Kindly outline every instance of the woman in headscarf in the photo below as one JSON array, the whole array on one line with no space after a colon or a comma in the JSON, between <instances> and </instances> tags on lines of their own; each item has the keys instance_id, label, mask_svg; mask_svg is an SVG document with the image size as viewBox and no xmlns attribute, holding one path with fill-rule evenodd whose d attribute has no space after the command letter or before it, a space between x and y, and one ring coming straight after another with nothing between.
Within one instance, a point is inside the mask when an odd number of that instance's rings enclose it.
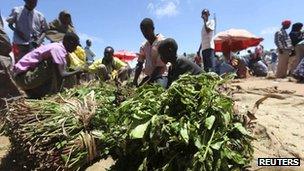
<instances>
[{"instance_id":1,"label":"woman in headscarf","mask_svg":"<svg viewBox=\"0 0 304 171\"><path fill-rule=\"evenodd\" d=\"M292 29L289 35L291 39L292 43L292 44L295 48L296 54L294 57L292 57L289 67L289 73L292 74L303 58L304 56L304 32L302 31L303 25L302 23L295 23L294 25L293 23Z\"/></svg>"},{"instance_id":2,"label":"woman in headscarf","mask_svg":"<svg viewBox=\"0 0 304 171\"><path fill-rule=\"evenodd\" d=\"M294 25L293 23L292 29L289 35L291 39L293 47L294 46L295 46L299 43L304 40L304 32L302 32L303 24L301 23L295 23Z\"/></svg>"},{"instance_id":3,"label":"woman in headscarf","mask_svg":"<svg viewBox=\"0 0 304 171\"><path fill-rule=\"evenodd\" d=\"M71 33L75 33L75 29L73 25L71 14L66 11L62 11L59 13L59 17L50 23L49 24L49 30L47 33L47 38L52 42L58 42L62 41L65 34L69 32Z\"/></svg>"}]
</instances>

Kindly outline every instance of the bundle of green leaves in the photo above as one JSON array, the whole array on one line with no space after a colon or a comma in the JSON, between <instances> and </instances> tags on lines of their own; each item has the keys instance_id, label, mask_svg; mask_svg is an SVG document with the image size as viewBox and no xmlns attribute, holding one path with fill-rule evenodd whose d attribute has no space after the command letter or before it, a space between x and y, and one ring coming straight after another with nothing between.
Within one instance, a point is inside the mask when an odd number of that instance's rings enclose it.
<instances>
[{"instance_id":1,"label":"bundle of green leaves","mask_svg":"<svg viewBox=\"0 0 304 171\"><path fill-rule=\"evenodd\" d=\"M204 74L196 76L185 75L177 81L166 91L159 86L146 86L138 89L133 98L124 102L116 112L116 120L113 124L109 133L104 133L101 139L106 145L107 152L117 161L113 169L144 170L240 170L250 163L253 154L253 150L251 144L252 139L250 135L243 125L237 120L233 108L233 100L219 91L220 86L226 81L216 75L208 74Z\"/></svg>"},{"instance_id":2,"label":"bundle of green leaves","mask_svg":"<svg viewBox=\"0 0 304 171\"><path fill-rule=\"evenodd\" d=\"M40 100L36 100L24 99L10 104L10 109L6 115L8 124L6 134L11 140L12 146L29 159L27 163L32 166L23 166L20 168L27 167L32 167L44 170L64 170L76 170L89 164L98 156L97 145L92 130L109 130L107 122L108 114L115 109L115 102L117 90L114 84L94 84L71 89L59 94Z\"/></svg>"}]
</instances>

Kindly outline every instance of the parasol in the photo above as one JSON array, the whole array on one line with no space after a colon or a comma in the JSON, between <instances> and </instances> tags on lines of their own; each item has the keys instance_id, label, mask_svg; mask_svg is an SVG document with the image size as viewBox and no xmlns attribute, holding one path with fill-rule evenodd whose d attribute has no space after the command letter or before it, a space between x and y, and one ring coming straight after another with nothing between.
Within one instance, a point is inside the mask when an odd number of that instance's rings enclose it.
<instances>
[{"instance_id":1,"label":"parasol","mask_svg":"<svg viewBox=\"0 0 304 171\"><path fill-rule=\"evenodd\" d=\"M118 51L114 53L114 57L116 57L125 62L127 62L131 61L137 57L136 53L130 52L123 50L122 51Z\"/></svg>"},{"instance_id":2,"label":"parasol","mask_svg":"<svg viewBox=\"0 0 304 171\"><path fill-rule=\"evenodd\" d=\"M263 38L258 37L254 35L248 31L243 29L232 29L225 31L221 32L216 35L214 40L215 42L215 51L218 52L234 52L243 50L248 48L251 47L259 45L262 40L263 42Z\"/></svg>"}]
</instances>

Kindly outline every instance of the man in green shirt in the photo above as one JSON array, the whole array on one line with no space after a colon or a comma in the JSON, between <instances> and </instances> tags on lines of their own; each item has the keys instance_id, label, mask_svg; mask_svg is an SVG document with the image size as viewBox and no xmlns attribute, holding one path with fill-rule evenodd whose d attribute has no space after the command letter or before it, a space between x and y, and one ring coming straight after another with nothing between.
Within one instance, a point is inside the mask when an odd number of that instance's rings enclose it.
<instances>
[{"instance_id":1,"label":"man in green shirt","mask_svg":"<svg viewBox=\"0 0 304 171\"><path fill-rule=\"evenodd\" d=\"M98 75L102 75L102 77L106 80L113 78L111 79L117 79L121 82L127 80L129 77L130 69L129 65L119 59L115 57L114 56L114 49L111 47L109 46L105 48L104 53L104 57L103 59L95 60L92 65L89 66L89 71L94 72L92 73L97 73Z\"/></svg>"}]
</instances>

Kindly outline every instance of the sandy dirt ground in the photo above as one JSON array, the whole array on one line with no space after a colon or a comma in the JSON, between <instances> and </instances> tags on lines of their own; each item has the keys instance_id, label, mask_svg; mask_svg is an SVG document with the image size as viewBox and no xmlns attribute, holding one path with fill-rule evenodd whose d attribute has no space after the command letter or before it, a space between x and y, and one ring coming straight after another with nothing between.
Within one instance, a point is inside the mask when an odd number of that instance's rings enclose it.
<instances>
[{"instance_id":1,"label":"sandy dirt ground","mask_svg":"<svg viewBox=\"0 0 304 171\"><path fill-rule=\"evenodd\" d=\"M252 126L253 134L256 139L253 142L255 152L250 171L251 170L271 170L275 171L280 170L285 171L293 170L300 171L304 170L304 88L304 84L299 84L295 83L290 79L277 80L256 78L252 78L245 80L236 80L231 84L239 90L234 96L237 110L242 114L247 114L249 110L256 119L251 122L255 122ZM283 167L277 168L273 168L257 167L257 158L265 158L267 157L295 158L293 157L301 158L301 166L292 168ZM114 161L110 159L98 162L86 170L91 171L102 171L111 166ZM9 147L9 141L6 137L0 136L0 159L4 157ZM272 95L259 105L259 108L254 110L254 104L262 98L269 95Z\"/></svg>"},{"instance_id":2,"label":"sandy dirt ground","mask_svg":"<svg viewBox=\"0 0 304 171\"><path fill-rule=\"evenodd\" d=\"M296 84L289 79L279 80L272 80L252 78L248 80L242 80L233 84L238 86L244 90L243 93L235 93L235 97L237 108L242 114L246 114L249 111L253 113L256 118L253 130L253 134L256 139L253 143L255 152L254 155L254 159L251 165L253 170L304 170L304 130L303 132L304 124L304 84ZM258 167L257 162L258 158L266 158L268 157L293 158L301 158L301 167L285 168L287 167L275 168ZM263 101L259 106L259 108L254 110L254 105L256 102L269 94L273 96Z\"/></svg>"}]
</instances>

